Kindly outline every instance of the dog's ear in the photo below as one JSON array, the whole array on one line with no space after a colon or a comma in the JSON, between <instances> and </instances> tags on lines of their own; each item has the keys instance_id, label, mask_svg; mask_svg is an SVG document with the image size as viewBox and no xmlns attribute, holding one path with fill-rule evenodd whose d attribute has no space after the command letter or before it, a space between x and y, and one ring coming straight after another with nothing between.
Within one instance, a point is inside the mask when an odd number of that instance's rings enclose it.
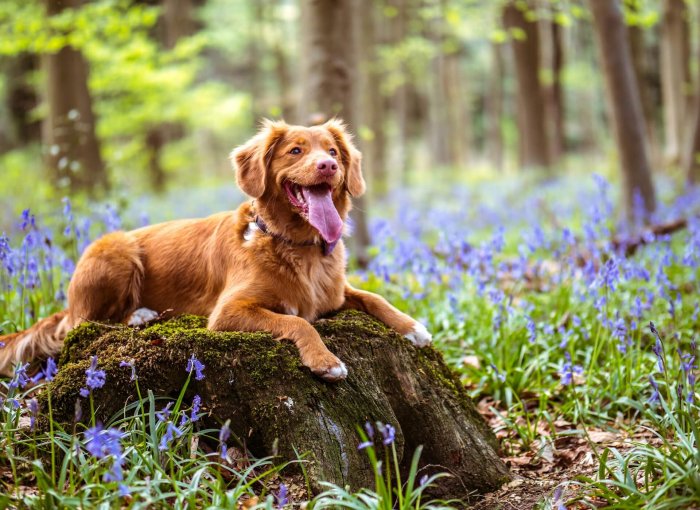
<instances>
[{"instance_id":1,"label":"dog's ear","mask_svg":"<svg viewBox=\"0 0 700 510\"><path fill-rule=\"evenodd\" d=\"M366 191L366 185L362 173L361 164L362 154L353 144L351 135L347 131L343 122L335 118L328 121L323 125L332 135L338 144L340 153L341 161L346 171L346 184L348 192L354 197L359 197Z\"/></svg>"},{"instance_id":2,"label":"dog's ear","mask_svg":"<svg viewBox=\"0 0 700 510\"><path fill-rule=\"evenodd\" d=\"M265 119L259 132L245 144L232 151L230 158L235 171L237 184L244 193L254 198L260 198L265 191L268 169L274 155L276 145L284 136L289 127L282 121L272 121Z\"/></svg>"}]
</instances>

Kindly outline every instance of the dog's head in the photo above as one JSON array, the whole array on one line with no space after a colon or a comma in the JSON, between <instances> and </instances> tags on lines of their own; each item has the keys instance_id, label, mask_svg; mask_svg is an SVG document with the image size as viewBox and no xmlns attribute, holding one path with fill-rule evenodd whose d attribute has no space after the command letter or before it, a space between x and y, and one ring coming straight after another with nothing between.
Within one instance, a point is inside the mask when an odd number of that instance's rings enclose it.
<instances>
[{"instance_id":1,"label":"dog's head","mask_svg":"<svg viewBox=\"0 0 700 510\"><path fill-rule=\"evenodd\" d=\"M237 183L244 192L257 200L259 208L265 211L268 219L285 228L294 227L298 229L313 228L329 243L337 241L342 234L344 222L350 209L349 196L359 196L365 192L365 182L361 172L361 154L355 147L342 121L333 119L321 125L309 127L289 125L283 122L265 121L260 131L249 142L233 151L231 157L236 173Z\"/></svg>"}]
</instances>

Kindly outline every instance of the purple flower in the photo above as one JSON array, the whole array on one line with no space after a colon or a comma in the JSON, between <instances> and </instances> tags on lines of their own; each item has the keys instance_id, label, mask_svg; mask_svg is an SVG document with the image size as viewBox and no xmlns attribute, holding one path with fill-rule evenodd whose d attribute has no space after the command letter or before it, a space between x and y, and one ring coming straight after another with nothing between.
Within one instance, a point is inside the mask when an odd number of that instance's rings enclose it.
<instances>
[{"instance_id":1,"label":"purple flower","mask_svg":"<svg viewBox=\"0 0 700 510\"><path fill-rule=\"evenodd\" d=\"M20 362L15 369L15 373L13 377L8 386L9 390L20 388L24 388L30 381L30 380L27 374L27 368L29 367L29 363L23 364Z\"/></svg>"},{"instance_id":2,"label":"purple flower","mask_svg":"<svg viewBox=\"0 0 700 510\"><path fill-rule=\"evenodd\" d=\"M193 369L195 372L195 379L200 380L204 379L203 371L206 366L198 360L193 353L191 357L188 360L186 370L188 373L192 373Z\"/></svg>"},{"instance_id":3,"label":"purple flower","mask_svg":"<svg viewBox=\"0 0 700 510\"><path fill-rule=\"evenodd\" d=\"M100 388L104 386L106 378L106 373L102 370L98 370L97 367L98 360L97 356L91 356L91 360L90 367L86 371L86 384L88 389L92 390Z\"/></svg>"},{"instance_id":4,"label":"purple flower","mask_svg":"<svg viewBox=\"0 0 700 510\"><path fill-rule=\"evenodd\" d=\"M422 487L426 485L427 484L429 479L429 475L427 474L425 474L420 478L419 483L419 487Z\"/></svg>"},{"instance_id":5,"label":"purple flower","mask_svg":"<svg viewBox=\"0 0 700 510\"><path fill-rule=\"evenodd\" d=\"M381 433L383 438L383 445L387 446L393 443L395 439L395 434L396 432L393 426L389 424L384 425L379 427Z\"/></svg>"},{"instance_id":6,"label":"purple flower","mask_svg":"<svg viewBox=\"0 0 700 510\"><path fill-rule=\"evenodd\" d=\"M526 327L528 334L528 340L530 343L534 343L536 339L537 335L535 322L529 317L526 318L527 322Z\"/></svg>"},{"instance_id":7,"label":"purple flower","mask_svg":"<svg viewBox=\"0 0 700 510\"><path fill-rule=\"evenodd\" d=\"M274 494L277 505L278 508L282 508L288 504L288 491L287 486L283 483L281 483L277 492Z\"/></svg>"},{"instance_id":8,"label":"purple flower","mask_svg":"<svg viewBox=\"0 0 700 510\"><path fill-rule=\"evenodd\" d=\"M53 357L49 357L46 362L46 367L44 371L45 380L49 382L53 381L58 370L56 363Z\"/></svg>"},{"instance_id":9,"label":"purple flower","mask_svg":"<svg viewBox=\"0 0 700 510\"><path fill-rule=\"evenodd\" d=\"M159 450L163 451L167 450L170 442L176 437L181 437L183 433L180 429L175 426L171 421L167 423L166 431L161 440L159 444Z\"/></svg>"},{"instance_id":10,"label":"purple flower","mask_svg":"<svg viewBox=\"0 0 700 510\"><path fill-rule=\"evenodd\" d=\"M574 379L574 375L580 375L583 373L583 369L580 365L575 365L572 363L570 354L567 351L565 354L566 360L559 372L561 379L562 385L569 385L573 383Z\"/></svg>"},{"instance_id":11,"label":"purple flower","mask_svg":"<svg viewBox=\"0 0 700 510\"><path fill-rule=\"evenodd\" d=\"M168 420L170 416L171 412L171 410L170 409L173 403L169 402L161 411L156 412L156 416L157 416L159 422L164 422Z\"/></svg>"},{"instance_id":12,"label":"purple flower","mask_svg":"<svg viewBox=\"0 0 700 510\"><path fill-rule=\"evenodd\" d=\"M122 367L129 367L131 370L131 374L130 381L134 381L138 379L135 368L134 360L129 360L131 361L121 361L119 366Z\"/></svg>"},{"instance_id":13,"label":"purple flower","mask_svg":"<svg viewBox=\"0 0 700 510\"><path fill-rule=\"evenodd\" d=\"M84 435L86 439L86 449L91 455L99 459L103 459L109 456L120 457L122 452L121 439L126 435L115 428L104 429L100 424L85 431Z\"/></svg>"},{"instance_id":14,"label":"purple flower","mask_svg":"<svg viewBox=\"0 0 700 510\"><path fill-rule=\"evenodd\" d=\"M659 371L663 373L665 372L665 359L663 345L658 331L655 326L653 322L649 322L649 327L651 331L654 335L656 339L655 344L652 349L657 358L658 363Z\"/></svg>"},{"instance_id":15,"label":"purple flower","mask_svg":"<svg viewBox=\"0 0 700 510\"><path fill-rule=\"evenodd\" d=\"M37 398L32 398L27 402L30 413L30 430L34 430L36 422L37 417L39 412L39 406Z\"/></svg>"},{"instance_id":16,"label":"purple flower","mask_svg":"<svg viewBox=\"0 0 700 510\"><path fill-rule=\"evenodd\" d=\"M227 456L227 447L226 442L230 436L231 431L230 430L230 419L225 422L225 423L220 430L219 434L220 452L220 457L225 460Z\"/></svg>"},{"instance_id":17,"label":"purple flower","mask_svg":"<svg viewBox=\"0 0 700 510\"><path fill-rule=\"evenodd\" d=\"M496 376L501 382L505 382L506 378L505 374L500 372L498 368L497 368L495 364L491 363L490 366L494 371L496 375Z\"/></svg>"},{"instance_id":18,"label":"purple flower","mask_svg":"<svg viewBox=\"0 0 700 510\"><path fill-rule=\"evenodd\" d=\"M649 381L653 389L653 391L651 396L648 401L649 403L653 403L658 402L660 397L659 388L657 383L653 377L654 376L649 376Z\"/></svg>"},{"instance_id":19,"label":"purple flower","mask_svg":"<svg viewBox=\"0 0 700 510\"><path fill-rule=\"evenodd\" d=\"M201 398L198 394L193 397L191 413L190 418L191 421L194 422L198 421L200 417L198 413L199 413L201 404Z\"/></svg>"}]
</instances>

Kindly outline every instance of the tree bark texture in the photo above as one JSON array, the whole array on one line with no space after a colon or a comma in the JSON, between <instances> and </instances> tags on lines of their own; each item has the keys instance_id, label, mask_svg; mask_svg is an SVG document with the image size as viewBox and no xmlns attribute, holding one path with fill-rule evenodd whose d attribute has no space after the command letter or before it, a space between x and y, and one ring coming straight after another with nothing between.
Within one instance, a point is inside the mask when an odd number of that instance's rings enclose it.
<instances>
[{"instance_id":1,"label":"tree bark texture","mask_svg":"<svg viewBox=\"0 0 700 510\"><path fill-rule=\"evenodd\" d=\"M643 202L644 213L648 214L654 211L656 203L646 140L646 130L639 92L635 76L620 4L618 0L590 0L593 18L606 85L609 115L613 125L620 159L623 181L624 203L628 218L633 221L636 208L635 203L637 194Z\"/></svg>"},{"instance_id":2,"label":"tree bark texture","mask_svg":"<svg viewBox=\"0 0 700 510\"><path fill-rule=\"evenodd\" d=\"M689 64L690 56L688 15L685 0L664 0L660 42L660 52L662 87L664 129L665 133L665 150L667 162L678 165L683 145L689 92Z\"/></svg>"},{"instance_id":3,"label":"tree bark texture","mask_svg":"<svg viewBox=\"0 0 700 510\"><path fill-rule=\"evenodd\" d=\"M688 183L696 183L700 182L700 78L697 81L697 90L694 103L693 117L691 121L691 128L686 151L685 151L683 164Z\"/></svg>"},{"instance_id":4,"label":"tree bark texture","mask_svg":"<svg viewBox=\"0 0 700 510\"><path fill-rule=\"evenodd\" d=\"M488 88L485 92L486 103L485 107L486 111L486 138L485 143L487 156L493 165L499 172L503 170L504 166L504 151L503 130L502 126L504 106L504 89L503 82L504 78L503 45L499 43L491 43L492 67L488 81Z\"/></svg>"},{"instance_id":5,"label":"tree bark texture","mask_svg":"<svg viewBox=\"0 0 700 510\"><path fill-rule=\"evenodd\" d=\"M548 117L551 121L550 128L551 132L550 147L552 163L557 162L563 155L566 148L564 104L563 88L561 81L561 76L564 65L563 26L554 21L543 21L543 28L549 42L548 61L548 66L551 76L551 80L547 85L545 91Z\"/></svg>"},{"instance_id":6,"label":"tree bark texture","mask_svg":"<svg viewBox=\"0 0 700 510\"><path fill-rule=\"evenodd\" d=\"M383 72L379 65L377 48L380 43L378 35L378 24L376 3L372 0L360 0L360 7L364 15L360 17L360 32L359 51L360 59L359 68L362 88L361 99L362 125L369 131L369 136L361 140L363 151L363 164L366 175L369 179L368 191L371 197L379 197L384 195L388 188L388 181L386 167L386 136L384 123L385 119L385 99L381 89L382 76Z\"/></svg>"},{"instance_id":7,"label":"tree bark texture","mask_svg":"<svg viewBox=\"0 0 700 510\"><path fill-rule=\"evenodd\" d=\"M89 191L108 186L107 174L100 152L100 145L95 132L95 119L88 83L88 65L81 52L70 46L65 46L57 52L43 55L43 64L46 72L48 114L42 130L47 152L47 163L54 180L60 185L69 184L72 190L85 189ZM67 8L75 8L81 6L81 0L46 0L47 14L51 16L57 15Z\"/></svg>"},{"instance_id":8,"label":"tree bark texture","mask_svg":"<svg viewBox=\"0 0 700 510\"><path fill-rule=\"evenodd\" d=\"M39 68L39 58L35 55L27 53L23 53L7 59L4 69L6 84L6 92L5 101L11 129L10 138L13 146L21 146L35 141L39 141L41 137L41 123L37 120L32 118L32 111L39 105L39 99L36 89L29 83L29 75Z\"/></svg>"},{"instance_id":9,"label":"tree bark texture","mask_svg":"<svg viewBox=\"0 0 700 510\"><path fill-rule=\"evenodd\" d=\"M388 423L396 426L396 444L403 469L407 468L415 448L424 444L420 474L447 470L452 476L439 483L439 496L465 498L472 490L481 493L496 489L511 477L495 450L495 438L473 406L458 378L444 363L440 354L432 348L419 349L374 319L360 312L343 312L334 317L316 322L315 326L330 349L345 361L350 371L347 381L331 384L318 380L300 362L298 352L290 342L278 341L265 333L212 332L206 329L206 318L186 316L154 324L140 330L86 323L69 334L59 362L59 372L51 387L55 418L70 422L91 355L98 355L98 367L106 371L106 386L93 392L98 418L104 422L137 396L130 369L118 366L122 360L134 360L142 394L149 390L160 396L177 397L187 378L186 362L193 353L205 366L203 380L190 379L186 400L199 393L205 415L203 427L217 427L230 418L232 431L255 456L276 455L278 461L297 459L295 451L310 453L307 471L315 491L322 480L356 488L373 485L373 474L365 453L357 449L359 438L356 427L368 421Z\"/></svg>"},{"instance_id":10,"label":"tree bark texture","mask_svg":"<svg viewBox=\"0 0 700 510\"><path fill-rule=\"evenodd\" d=\"M302 94L299 117L302 123L311 124L320 123L332 117L336 116L344 120L350 128L351 132L357 133L357 71L356 53L358 25L358 7L357 0L303 0L302 5L302 23L304 59L304 67L301 78ZM355 231L350 245L359 264L364 267L368 262L367 250L370 242L364 197L356 197L351 215Z\"/></svg>"},{"instance_id":11,"label":"tree bark texture","mask_svg":"<svg viewBox=\"0 0 700 510\"><path fill-rule=\"evenodd\" d=\"M536 18L530 18L529 11L523 10L522 5L532 8L526 3L510 1L505 7L503 13L504 26L510 30L517 82L517 103L520 155L519 153L520 166L524 168L548 168L550 164L550 152L548 138L549 129L544 90L539 77L541 62L540 39Z\"/></svg>"},{"instance_id":12,"label":"tree bark texture","mask_svg":"<svg viewBox=\"0 0 700 510\"><path fill-rule=\"evenodd\" d=\"M646 125L651 159L656 165L661 162L657 137L655 113L656 109L650 74L652 73L652 63L649 61L644 29L638 25L629 25L627 30L633 66L639 90L641 103ZM637 4L631 4L630 8L637 9Z\"/></svg>"}]
</instances>

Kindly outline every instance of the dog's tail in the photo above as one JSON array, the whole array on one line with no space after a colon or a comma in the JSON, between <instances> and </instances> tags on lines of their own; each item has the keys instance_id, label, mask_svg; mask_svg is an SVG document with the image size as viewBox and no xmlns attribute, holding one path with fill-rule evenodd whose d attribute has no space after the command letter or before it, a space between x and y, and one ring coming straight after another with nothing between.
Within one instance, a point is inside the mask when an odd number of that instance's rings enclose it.
<instances>
[{"instance_id":1,"label":"dog's tail","mask_svg":"<svg viewBox=\"0 0 700 510\"><path fill-rule=\"evenodd\" d=\"M63 310L39 321L28 329L24 331L0 336L0 375L12 376L15 364L19 362L28 362L38 358L44 358L56 355L61 349L63 340L69 329L68 324L68 310Z\"/></svg>"}]
</instances>

